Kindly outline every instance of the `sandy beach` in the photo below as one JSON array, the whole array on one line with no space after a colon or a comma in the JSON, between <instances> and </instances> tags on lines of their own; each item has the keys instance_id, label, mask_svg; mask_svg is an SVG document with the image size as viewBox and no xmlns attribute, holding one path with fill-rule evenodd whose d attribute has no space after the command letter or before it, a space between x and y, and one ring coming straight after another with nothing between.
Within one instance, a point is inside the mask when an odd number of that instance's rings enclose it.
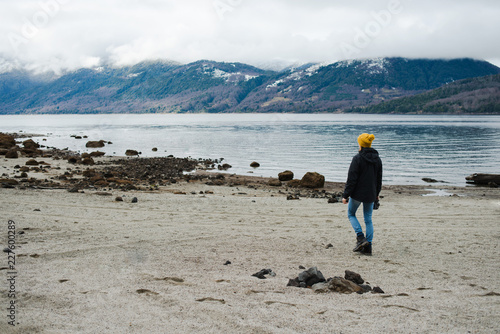
<instances>
[{"instance_id":1,"label":"sandy beach","mask_svg":"<svg viewBox=\"0 0 500 334\"><path fill-rule=\"evenodd\" d=\"M231 176L244 181L211 186L204 180L181 181L146 190L89 189L73 192L55 187L26 187L0 188L2 230L0 236L3 248L9 246L9 231L15 231L15 264L9 262L5 251L0 266L1 333L389 333L498 333L500 329L500 189L483 187L450 188L445 185L383 187L380 209L374 212L375 233L372 257L351 252L356 238L346 216L347 205L329 202L324 198L301 197L297 200L287 200L288 187L269 187L265 179ZM326 277L343 276L346 269L359 273L371 287L380 287L385 293L317 293L307 288L287 287L287 282L309 267L317 267ZM53 167L46 174L27 172L30 178L55 178L68 170L67 160L42 159ZM15 165L23 166L28 158L2 159L0 166L5 178L16 174ZM277 275L261 279L251 275L263 269L272 269ZM327 191L340 191L344 185L328 183ZM14 327L10 322L9 315L14 315ZM15 312L8 310L14 300ZM436 193L443 196L423 196Z\"/></svg>"}]
</instances>

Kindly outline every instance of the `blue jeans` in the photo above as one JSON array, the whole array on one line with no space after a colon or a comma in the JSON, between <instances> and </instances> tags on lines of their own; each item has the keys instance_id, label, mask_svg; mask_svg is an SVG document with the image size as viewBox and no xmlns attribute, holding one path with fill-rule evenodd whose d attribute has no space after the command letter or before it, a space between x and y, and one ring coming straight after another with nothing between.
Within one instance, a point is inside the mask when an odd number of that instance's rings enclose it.
<instances>
[{"instance_id":1,"label":"blue jeans","mask_svg":"<svg viewBox=\"0 0 500 334\"><path fill-rule=\"evenodd\" d=\"M364 220L366 228L366 237L367 241L371 243L373 238L374 229L373 228L372 216L374 203L372 202L363 202L363 210ZM363 234L362 228L356 216L356 212L362 202L357 201L350 197L348 204L348 217L351 224L353 228L357 235Z\"/></svg>"}]
</instances>

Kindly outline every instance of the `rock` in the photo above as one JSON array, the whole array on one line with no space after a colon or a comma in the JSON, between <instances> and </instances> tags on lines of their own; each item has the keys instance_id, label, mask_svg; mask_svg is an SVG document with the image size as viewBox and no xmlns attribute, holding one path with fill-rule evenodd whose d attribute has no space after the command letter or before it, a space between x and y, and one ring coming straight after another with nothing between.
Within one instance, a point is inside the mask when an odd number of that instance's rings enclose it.
<instances>
[{"instance_id":1,"label":"rock","mask_svg":"<svg viewBox=\"0 0 500 334\"><path fill-rule=\"evenodd\" d=\"M0 185L1 188L12 189L16 188L12 185L13 184L1 182Z\"/></svg>"},{"instance_id":2,"label":"rock","mask_svg":"<svg viewBox=\"0 0 500 334\"><path fill-rule=\"evenodd\" d=\"M423 181L429 183L437 183L438 181L434 179L430 178L422 178Z\"/></svg>"},{"instance_id":3,"label":"rock","mask_svg":"<svg viewBox=\"0 0 500 334\"><path fill-rule=\"evenodd\" d=\"M10 149L11 148L16 145L16 142L14 137L10 135L4 133L0 133L0 148Z\"/></svg>"},{"instance_id":4,"label":"rock","mask_svg":"<svg viewBox=\"0 0 500 334\"><path fill-rule=\"evenodd\" d=\"M319 293L326 293L330 292L329 285L329 283L325 282L321 282L315 284L311 287L314 292Z\"/></svg>"},{"instance_id":5,"label":"rock","mask_svg":"<svg viewBox=\"0 0 500 334\"><path fill-rule=\"evenodd\" d=\"M333 244L330 243L324 247L327 249L329 249L334 247Z\"/></svg>"},{"instance_id":6,"label":"rock","mask_svg":"<svg viewBox=\"0 0 500 334\"><path fill-rule=\"evenodd\" d=\"M152 149L153 152L157 152L158 150L159 149L155 147L153 148Z\"/></svg>"},{"instance_id":7,"label":"rock","mask_svg":"<svg viewBox=\"0 0 500 334\"><path fill-rule=\"evenodd\" d=\"M35 166L39 165L39 162L34 159L32 159L28 160L25 164L25 165L30 166Z\"/></svg>"},{"instance_id":8,"label":"rock","mask_svg":"<svg viewBox=\"0 0 500 334\"><path fill-rule=\"evenodd\" d=\"M94 169L88 169L84 171L83 170L82 175L85 177L92 177L96 176L96 170Z\"/></svg>"},{"instance_id":9,"label":"rock","mask_svg":"<svg viewBox=\"0 0 500 334\"><path fill-rule=\"evenodd\" d=\"M260 167L260 164L259 163L254 161L254 163L253 161L250 165L250 167L256 168Z\"/></svg>"},{"instance_id":10,"label":"rock","mask_svg":"<svg viewBox=\"0 0 500 334\"><path fill-rule=\"evenodd\" d=\"M74 164L78 163L80 160L80 158L78 157L70 157L69 159L68 157L68 162Z\"/></svg>"},{"instance_id":11,"label":"rock","mask_svg":"<svg viewBox=\"0 0 500 334\"><path fill-rule=\"evenodd\" d=\"M5 158L13 159L17 159L19 157L18 152L18 150L17 149L14 149L7 151L5 155Z\"/></svg>"},{"instance_id":12,"label":"rock","mask_svg":"<svg viewBox=\"0 0 500 334\"><path fill-rule=\"evenodd\" d=\"M101 140L97 141L89 141L86 143L86 147L89 148L101 148L105 146L105 141Z\"/></svg>"},{"instance_id":13,"label":"rock","mask_svg":"<svg viewBox=\"0 0 500 334\"><path fill-rule=\"evenodd\" d=\"M365 293L368 292L372 291L372 288L368 285L360 284L361 289L362 288Z\"/></svg>"},{"instance_id":14,"label":"rock","mask_svg":"<svg viewBox=\"0 0 500 334\"><path fill-rule=\"evenodd\" d=\"M278 179L281 181L289 181L293 180L294 174L292 171L287 170L278 174Z\"/></svg>"},{"instance_id":15,"label":"rock","mask_svg":"<svg viewBox=\"0 0 500 334\"><path fill-rule=\"evenodd\" d=\"M86 157L88 158L84 158L82 161L82 164L87 165L93 165L95 164L94 160L90 157Z\"/></svg>"},{"instance_id":16,"label":"rock","mask_svg":"<svg viewBox=\"0 0 500 334\"><path fill-rule=\"evenodd\" d=\"M73 193L77 193L79 192L79 188L78 187L75 187L68 189L68 192Z\"/></svg>"},{"instance_id":17,"label":"rock","mask_svg":"<svg viewBox=\"0 0 500 334\"><path fill-rule=\"evenodd\" d=\"M225 262L224 265L228 265L232 264L231 261L229 261L229 260Z\"/></svg>"},{"instance_id":18,"label":"rock","mask_svg":"<svg viewBox=\"0 0 500 334\"><path fill-rule=\"evenodd\" d=\"M384 294L385 292L379 287L374 287L373 289L373 293L379 293Z\"/></svg>"},{"instance_id":19,"label":"rock","mask_svg":"<svg viewBox=\"0 0 500 334\"><path fill-rule=\"evenodd\" d=\"M251 275L260 279L265 279L267 278L266 275L272 276L273 277L277 275L270 269L263 269L258 272L254 274Z\"/></svg>"},{"instance_id":20,"label":"rock","mask_svg":"<svg viewBox=\"0 0 500 334\"><path fill-rule=\"evenodd\" d=\"M269 186L273 186L278 187L282 185L281 181L277 179L271 179L268 183Z\"/></svg>"},{"instance_id":21,"label":"rock","mask_svg":"<svg viewBox=\"0 0 500 334\"><path fill-rule=\"evenodd\" d=\"M4 148L0 148L0 155L6 155L9 150Z\"/></svg>"},{"instance_id":22,"label":"rock","mask_svg":"<svg viewBox=\"0 0 500 334\"><path fill-rule=\"evenodd\" d=\"M325 177L322 175L318 173L314 172L307 172L303 177L300 182L300 186L307 188L320 188L324 187L325 181Z\"/></svg>"},{"instance_id":23,"label":"rock","mask_svg":"<svg viewBox=\"0 0 500 334\"><path fill-rule=\"evenodd\" d=\"M296 287L301 287L300 282L299 283L298 278L294 278L296 279L289 279L289 281L287 285L287 286Z\"/></svg>"},{"instance_id":24,"label":"rock","mask_svg":"<svg viewBox=\"0 0 500 334\"><path fill-rule=\"evenodd\" d=\"M300 200L300 199L298 195L288 195L287 198L287 200Z\"/></svg>"},{"instance_id":25,"label":"rock","mask_svg":"<svg viewBox=\"0 0 500 334\"><path fill-rule=\"evenodd\" d=\"M37 150L40 146L39 144L35 142L31 139L29 139L23 142L23 146L27 149L32 150Z\"/></svg>"},{"instance_id":26,"label":"rock","mask_svg":"<svg viewBox=\"0 0 500 334\"><path fill-rule=\"evenodd\" d=\"M294 187L295 188L300 187L301 183L301 180L295 179L294 179L290 181L286 184L290 187Z\"/></svg>"},{"instance_id":27,"label":"rock","mask_svg":"<svg viewBox=\"0 0 500 334\"><path fill-rule=\"evenodd\" d=\"M332 204L333 203L337 203L340 201L335 197L331 198L329 198L328 201L328 203Z\"/></svg>"},{"instance_id":28,"label":"rock","mask_svg":"<svg viewBox=\"0 0 500 334\"><path fill-rule=\"evenodd\" d=\"M496 184L500 184L500 174L486 174L476 173L466 177L466 181L467 183L471 183L483 185L487 185L491 182Z\"/></svg>"},{"instance_id":29,"label":"rock","mask_svg":"<svg viewBox=\"0 0 500 334\"><path fill-rule=\"evenodd\" d=\"M304 271L298 275L298 279L299 283L305 283L306 286L311 286L317 283L324 282L326 281L321 271L317 270L317 267L312 267L305 271Z\"/></svg>"},{"instance_id":30,"label":"rock","mask_svg":"<svg viewBox=\"0 0 500 334\"><path fill-rule=\"evenodd\" d=\"M226 163L222 164L224 165L219 165L217 166L218 170L227 170L231 168L232 168L232 166Z\"/></svg>"},{"instance_id":31,"label":"rock","mask_svg":"<svg viewBox=\"0 0 500 334\"><path fill-rule=\"evenodd\" d=\"M139 154L139 152L135 150L127 149L125 153L126 156L138 156Z\"/></svg>"},{"instance_id":32,"label":"rock","mask_svg":"<svg viewBox=\"0 0 500 334\"><path fill-rule=\"evenodd\" d=\"M352 271L347 270L346 269L344 278L357 284L360 285L364 283L364 281L361 276L361 275Z\"/></svg>"},{"instance_id":33,"label":"rock","mask_svg":"<svg viewBox=\"0 0 500 334\"><path fill-rule=\"evenodd\" d=\"M123 198L119 196L115 198L115 201L118 202L123 202Z\"/></svg>"},{"instance_id":34,"label":"rock","mask_svg":"<svg viewBox=\"0 0 500 334\"><path fill-rule=\"evenodd\" d=\"M330 291L349 294L354 292L358 293L362 293L365 291L359 285L353 282L340 277L333 277L328 283L328 288Z\"/></svg>"},{"instance_id":35,"label":"rock","mask_svg":"<svg viewBox=\"0 0 500 334\"><path fill-rule=\"evenodd\" d=\"M131 202L132 203L137 203L138 202L138 198L136 197L134 197Z\"/></svg>"},{"instance_id":36,"label":"rock","mask_svg":"<svg viewBox=\"0 0 500 334\"><path fill-rule=\"evenodd\" d=\"M95 151L90 153L90 157L100 157L105 155L105 152Z\"/></svg>"}]
</instances>

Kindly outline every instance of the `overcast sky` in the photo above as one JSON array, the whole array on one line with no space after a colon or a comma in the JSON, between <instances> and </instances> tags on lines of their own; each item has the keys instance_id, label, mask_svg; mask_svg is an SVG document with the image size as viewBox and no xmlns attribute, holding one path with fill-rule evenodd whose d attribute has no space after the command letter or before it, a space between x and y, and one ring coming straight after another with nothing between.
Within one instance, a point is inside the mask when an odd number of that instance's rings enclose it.
<instances>
[{"instance_id":1,"label":"overcast sky","mask_svg":"<svg viewBox=\"0 0 500 334\"><path fill-rule=\"evenodd\" d=\"M126 65L150 59L166 59L186 63L202 59L248 63L256 66L272 63L331 62L344 59L391 56L444 58L469 57L487 60L500 67L500 0L362 0L358 1L330 0L82 0L0 0L0 70L14 64L37 70L56 70L98 66L103 64Z\"/></svg>"}]
</instances>

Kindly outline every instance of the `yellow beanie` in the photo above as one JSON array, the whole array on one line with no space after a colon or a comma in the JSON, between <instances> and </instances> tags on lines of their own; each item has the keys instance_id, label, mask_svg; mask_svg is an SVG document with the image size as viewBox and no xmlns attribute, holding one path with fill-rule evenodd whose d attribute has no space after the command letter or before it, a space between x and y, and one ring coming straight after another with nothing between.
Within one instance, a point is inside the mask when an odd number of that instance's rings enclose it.
<instances>
[{"instance_id":1,"label":"yellow beanie","mask_svg":"<svg viewBox=\"0 0 500 334\"><path fill-rule=\"evenodd\" d=\"M362 147L371 147L372 142L375 138L376 137L372 134L370 134L364 133L360 135L357 140L359 145Z\"/></svg>"}]
</instances>

